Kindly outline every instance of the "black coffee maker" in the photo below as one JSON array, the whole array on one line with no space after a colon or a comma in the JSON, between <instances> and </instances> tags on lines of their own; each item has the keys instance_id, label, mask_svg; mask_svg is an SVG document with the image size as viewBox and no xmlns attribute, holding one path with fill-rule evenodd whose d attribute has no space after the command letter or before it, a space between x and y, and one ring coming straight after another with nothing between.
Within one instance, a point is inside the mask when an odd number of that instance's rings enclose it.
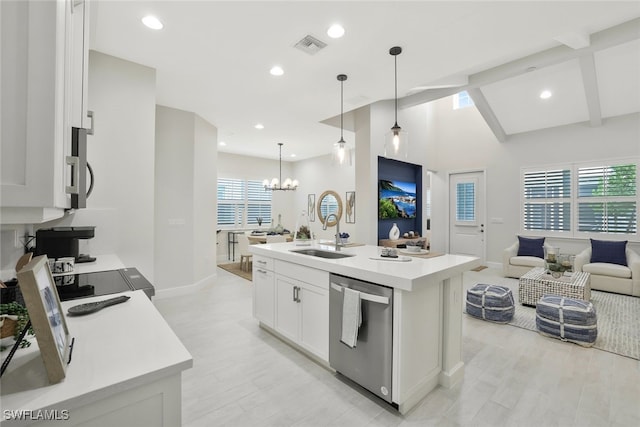
<instances>
[{"instance_id":1,"label":"black coffee maker","mask_svg":"<svg viewBox=\"0 0 640 427\"><path fill-rule=\"evenodd\" d=\"M97 259L88 255L79 253L79 240L93 238L95 233L95 226L83 226L79 227L57 227L46 229L40 229L36 231L36 242L35 255L41 255L46 254L50 259L54 259L66 257L74 257L76 263L92 262Z\"/></svg>"}]
</instances>

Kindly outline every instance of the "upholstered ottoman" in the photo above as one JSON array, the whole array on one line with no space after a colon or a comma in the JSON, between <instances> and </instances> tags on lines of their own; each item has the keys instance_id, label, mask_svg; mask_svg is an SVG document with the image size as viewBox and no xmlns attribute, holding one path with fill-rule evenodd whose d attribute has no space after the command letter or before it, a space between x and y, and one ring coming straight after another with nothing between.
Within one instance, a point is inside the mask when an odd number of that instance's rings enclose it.
<instances>
[{"instance_id":1,"label":"upholstered ottoman","mask_svg":"<svg viewBox=\"0 0 640 427\"><path fill-rule=\"evenodd\" d=\"M545 295L537 302L536 309L536 325L540 334L551 337L571 342L587 347L592 346L597 338L597 322L596 313L592 303L583 300L553 295Z\"/></svg>"},{"instance_id":2,"label":"upholstered ottoman","mask_svg":"<svg viewBox=\"0 0 640 427\"><path fill-rule=\"evenodd\" d=\"M477 284L467 291L466 302L466 312L470 315L482 319L500 323L507 323L512 320L515 310L513 295L510 289L503 286L483 284Z\"/></svg>"}]
</instances>

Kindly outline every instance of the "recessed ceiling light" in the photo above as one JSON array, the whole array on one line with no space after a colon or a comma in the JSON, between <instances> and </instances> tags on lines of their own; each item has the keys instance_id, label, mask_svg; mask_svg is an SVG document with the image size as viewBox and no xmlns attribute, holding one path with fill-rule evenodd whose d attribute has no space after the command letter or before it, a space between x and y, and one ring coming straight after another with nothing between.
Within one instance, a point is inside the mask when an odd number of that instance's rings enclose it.
<instances>
[{"instance_id":1,"label":"recessed ceiling light","mask_svg":"<svg viewBox=\"0 0 640 427\"><path fill-rule=\"evenodd\" d=\"M163 24L162 23L159 19L154 16L150 15L143 17L142 20L143 24L149 28L157 30L159 30L163 28Z\"/></svg>"},{"instance_id":2,"label":"recessed ceiling light","mask_svg":"<svg viewBox=\"0 0 640 427\"><path fill-rule=\"evenodd\" d=\"M345 30L341 25L337 24L333 24L327 31L327 35L332 38L339 38L343 36L345 32Z\"/></svg>"},{"instance_id":3,"label":"recessed ceiling light","mask_svg":"<svg viewBox=\"0 0 640 427\"><path fill-rule=\"evenodd\" d=\"M284 74L284 70L279 66L275 66L271 68L270 73L271 75L276 76L281 76Z\"/></svg>"},{"instance_id":4,"label":"recessed ceiling light","mask_svg":"<svg viewBox=\"0 0 640 427\"><path fill-rule=\"evenodd\" d=\"M296 156L296 154L291 154L290 157L295 158Z\"/></svg>"},{"instance_id":5,"label":"recessed ceiling light","mask_svg":"<svg viewBox=\"0 0 640 427\"><path fill-rule=\"evenodd\" d=\"M547 99L551 97L552 96L552 92L548 90L543 90L539 95L541 99Z\"/></svg>"},{"instance_id":6,"label":"recessed ceiling light","mask_svg":"<svg viewBox=\"0 0 640 427\"><path fill-rule=\"evenodd\" d=\"M219 146L225 146L227 145L226 142L222 141L220 141L219 144Z\"/></svg>"},{"instance_id":7,"label":"recessed ceiling light","mask_svg":"<svg viewBox=\"0 0 640 427\"><path fill-rule=\"evenodd\" d=\"M254 127L257 129L264 129L264 125L260 123L256 124Z\"/></svg>"}]
</instances>

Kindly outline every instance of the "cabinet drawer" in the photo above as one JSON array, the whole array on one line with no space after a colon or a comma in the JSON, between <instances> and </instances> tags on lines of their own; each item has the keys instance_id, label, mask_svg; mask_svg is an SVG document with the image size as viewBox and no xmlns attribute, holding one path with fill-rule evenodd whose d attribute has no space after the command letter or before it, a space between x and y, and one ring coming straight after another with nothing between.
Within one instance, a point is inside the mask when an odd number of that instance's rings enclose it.
<instances>
[{"instance_id":1,"label":"cabinet drawer","mask_svg":"<svg viewBox=\"0 0 640 427\"><path fill-rule=\"evenodd\" d=\"M275 272L280 275L299 280L303 282L317 286L325 289L329 289L329 272L316 269L292 263L279 260L275 260Z\"/></svg>"},{"instance_id":2,"label":"cabinet drawer","mask_svg":"<svg viewBox=\"0 0 640 427\"><path fill-rule=\"evenodd\" d=\"M272 271L274 270L274 260L275 259L253 254L253 263L254 267Z\"/></svg>"}]
</instances>

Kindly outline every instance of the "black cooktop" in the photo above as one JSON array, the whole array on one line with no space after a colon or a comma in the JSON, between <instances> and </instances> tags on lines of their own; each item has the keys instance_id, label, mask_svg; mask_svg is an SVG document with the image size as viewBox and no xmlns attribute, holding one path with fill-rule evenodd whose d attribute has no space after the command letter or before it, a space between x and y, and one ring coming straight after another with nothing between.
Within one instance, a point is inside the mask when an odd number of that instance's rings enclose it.
<instances>
[{"instance_id":1,"label":"black cooktop","mask_svg":"<svg viewBox=\"0 0 640 427\"><path fill-rule=\"evenodd\" d=\"M126 268L124 269L87 273L55 276L54 278L59 296L61 301L69 300L94 296L107 295L126 291L143 290L150 299L156 293L153 286L136 268Z\"/></svg>"}]
</instances>

